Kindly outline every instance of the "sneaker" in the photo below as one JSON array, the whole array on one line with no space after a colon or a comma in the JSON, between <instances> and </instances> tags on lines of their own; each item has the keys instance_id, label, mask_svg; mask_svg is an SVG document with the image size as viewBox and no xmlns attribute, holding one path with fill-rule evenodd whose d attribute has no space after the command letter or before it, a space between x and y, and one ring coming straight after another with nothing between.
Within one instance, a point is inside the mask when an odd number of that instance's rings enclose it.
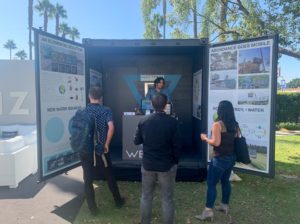
<instances>
[{"instance_id":1,"label":"sneaker","mask_svg":"<svg viewBox=\"0 0 300 224\"><path fill-rule=\"evenodd\" d=\"M126 201L125 198L121 197L118 201L115 202L117 208L121 208L125 205Z\"/></svg>"}]
</instances>

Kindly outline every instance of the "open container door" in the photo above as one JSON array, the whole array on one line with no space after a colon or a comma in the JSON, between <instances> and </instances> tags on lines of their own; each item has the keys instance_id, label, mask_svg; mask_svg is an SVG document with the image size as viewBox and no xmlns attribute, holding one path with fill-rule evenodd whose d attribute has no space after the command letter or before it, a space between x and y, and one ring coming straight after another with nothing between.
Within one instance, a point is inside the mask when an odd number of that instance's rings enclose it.
<instances>
[{"instance_id":1,"label":"open container door","mask_svg":"<svg viewBox=\"0 0 300 224\"><path fill-rule=\"evenodd\" d=\"M40 30L35 29L35 51L36 69L37 125L38 151L38 162L39 177L40 181L58 175L78 166L80 162L78 154L71 150L69 138L70 138L69 125L70 118L74 115L76 110L86 106L86 97L85 50L82 45L76 43L47 33Z\"/></svg>"},{"instance_id":2,"label":"open container door","mask_svg":"<svg viewBox=\"0 0 300 224\"><path fill-rule=\"evenodd\" d=\"M207 133L210 133L213 121L217 118L217 109L218 105L221 100L229 100L234 105L236 119L240 126L242 133L246 138L252 163L247 165L237 163L235 168L244 172L263 176L274 177L275 151L275 102L277 82L277 75L278 41L278 36L272 36L250 39L242 41L236 41L213 45L209 47L208 52L209 61L208 62L206 84L207 82ZM208 149L212 146L207 146L207 159L210 161L212 149Z\"/></svg>"}]
</instances>

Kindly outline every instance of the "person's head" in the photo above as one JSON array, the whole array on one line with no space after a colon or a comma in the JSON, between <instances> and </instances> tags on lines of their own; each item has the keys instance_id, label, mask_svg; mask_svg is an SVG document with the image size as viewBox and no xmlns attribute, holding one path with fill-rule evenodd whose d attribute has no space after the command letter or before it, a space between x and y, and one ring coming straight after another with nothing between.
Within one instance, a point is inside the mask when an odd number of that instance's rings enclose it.
<instances>
[{"instance_id":1,"label":"person's head","mask_svg":"<svg viewBox=\"0 0 300 224\"><path fill-rule=\"evenodd\" d=\"M166 95L162 93L158 93L158 95L157 93L153 99L152 97L152 105L155 111L160 112L161 112L165 109L167 102L167 97Z\"/></svg>"},{"instance_id":2,"label":"person's head","mask_svg":"<svg viewBox=\"0 0 300 224\"><path fill-rule=\"evenodd\" d=\"M228 132L232 132L236 131L236 127L237 123L235 118L234 109L232 103L229 101L224 100L219 103L219 104L217 112L218 118L217 120L221 120L225 125Z\"/></svg>"},{"instance_id":3,"label":"person's head","mask_svg":"<svg viewBox=\"0 0 300 224\"><path fill-rule=\"evenodd\" d=\"M102 88L98 86L94 86L90 88L89 91L89 99L91 103L100 102L102 101L103 91L102 93Z\"/></svg>"},{"instance_id":4,"label":"person's head","mask_svg":"<svg viewBox=\"0 0 300 224\"><path fill-rule=\"evenodd\" d=\"M158 89L160 89L164 88L165 83L165 79L162 77L157 77L154 81L154 87Z\"/></svg>"}]
</instances>

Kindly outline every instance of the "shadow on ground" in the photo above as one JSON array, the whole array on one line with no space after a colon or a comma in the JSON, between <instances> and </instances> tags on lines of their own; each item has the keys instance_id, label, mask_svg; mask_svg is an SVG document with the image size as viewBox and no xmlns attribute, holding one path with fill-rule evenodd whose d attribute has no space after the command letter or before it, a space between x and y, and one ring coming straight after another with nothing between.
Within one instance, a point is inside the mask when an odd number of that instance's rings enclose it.
<instances>
[{"instance_id":1,"label":"shadow on ground","mask_svg":"<svg viewBox=\"0 0 300 224\"><path fill-rule=\"evenodd\" d=\"M50 213L53 213L71 223L73 223L84 201L84 194L81 194L74 198L70 201L61 206L56 206L55 210L54 210Z\"/></svg>"},{"instance_id":2,"label":"shadow on ground","mask_svg":"<svg viewBox=\"0 0 300 224\"><path fill-rule=\"evenodd\" d=\"M83 193L83 182L75 179L68 175L64 174L55 177L45 181L38 183L38 176L39 175L35 174L29 176L19 183L19 186L16 188L9 188L8 186L0 187L0 199L23 199L34 198L45 186L47 184L55 185L58 188L63 192L73 193L74 194L78 195ZM51 192L49 196L51 197Z\"/></svg>"},{"instance_id":3,"label":"shadow on ground","mask_svg":"<svg viewBox=\"0 0 300 224\"><path fill-rule=\"evenodd\" d=\"M38 176L39 175L35 174L29 176L20 182L17 188L10 188L7 186L0 187L0 199L23 199L32 198L40 192L45 185L45 183L44 182L38 183Z\"/></svg>"}]
</instances>

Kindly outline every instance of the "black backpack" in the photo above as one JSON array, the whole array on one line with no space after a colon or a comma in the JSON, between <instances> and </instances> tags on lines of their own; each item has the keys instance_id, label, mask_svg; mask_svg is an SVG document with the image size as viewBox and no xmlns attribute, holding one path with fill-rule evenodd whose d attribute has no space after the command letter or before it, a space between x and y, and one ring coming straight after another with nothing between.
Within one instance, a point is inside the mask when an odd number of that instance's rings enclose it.
<instances>
[{"instance_id":1,"label":"black backpack","mask_svg":"<svg viewBox=\"0 0 300 224\"><path fill-rule=\"evenodd\" d=\"M94 129L95 121L94 117L90 114L88 113L86 109L79 109L71 119L70 122L70 133L71 135L70 140L70 144L73 151L81 153L92 153L94 145L93 146Z\"/></svg>"}]
</instances>

